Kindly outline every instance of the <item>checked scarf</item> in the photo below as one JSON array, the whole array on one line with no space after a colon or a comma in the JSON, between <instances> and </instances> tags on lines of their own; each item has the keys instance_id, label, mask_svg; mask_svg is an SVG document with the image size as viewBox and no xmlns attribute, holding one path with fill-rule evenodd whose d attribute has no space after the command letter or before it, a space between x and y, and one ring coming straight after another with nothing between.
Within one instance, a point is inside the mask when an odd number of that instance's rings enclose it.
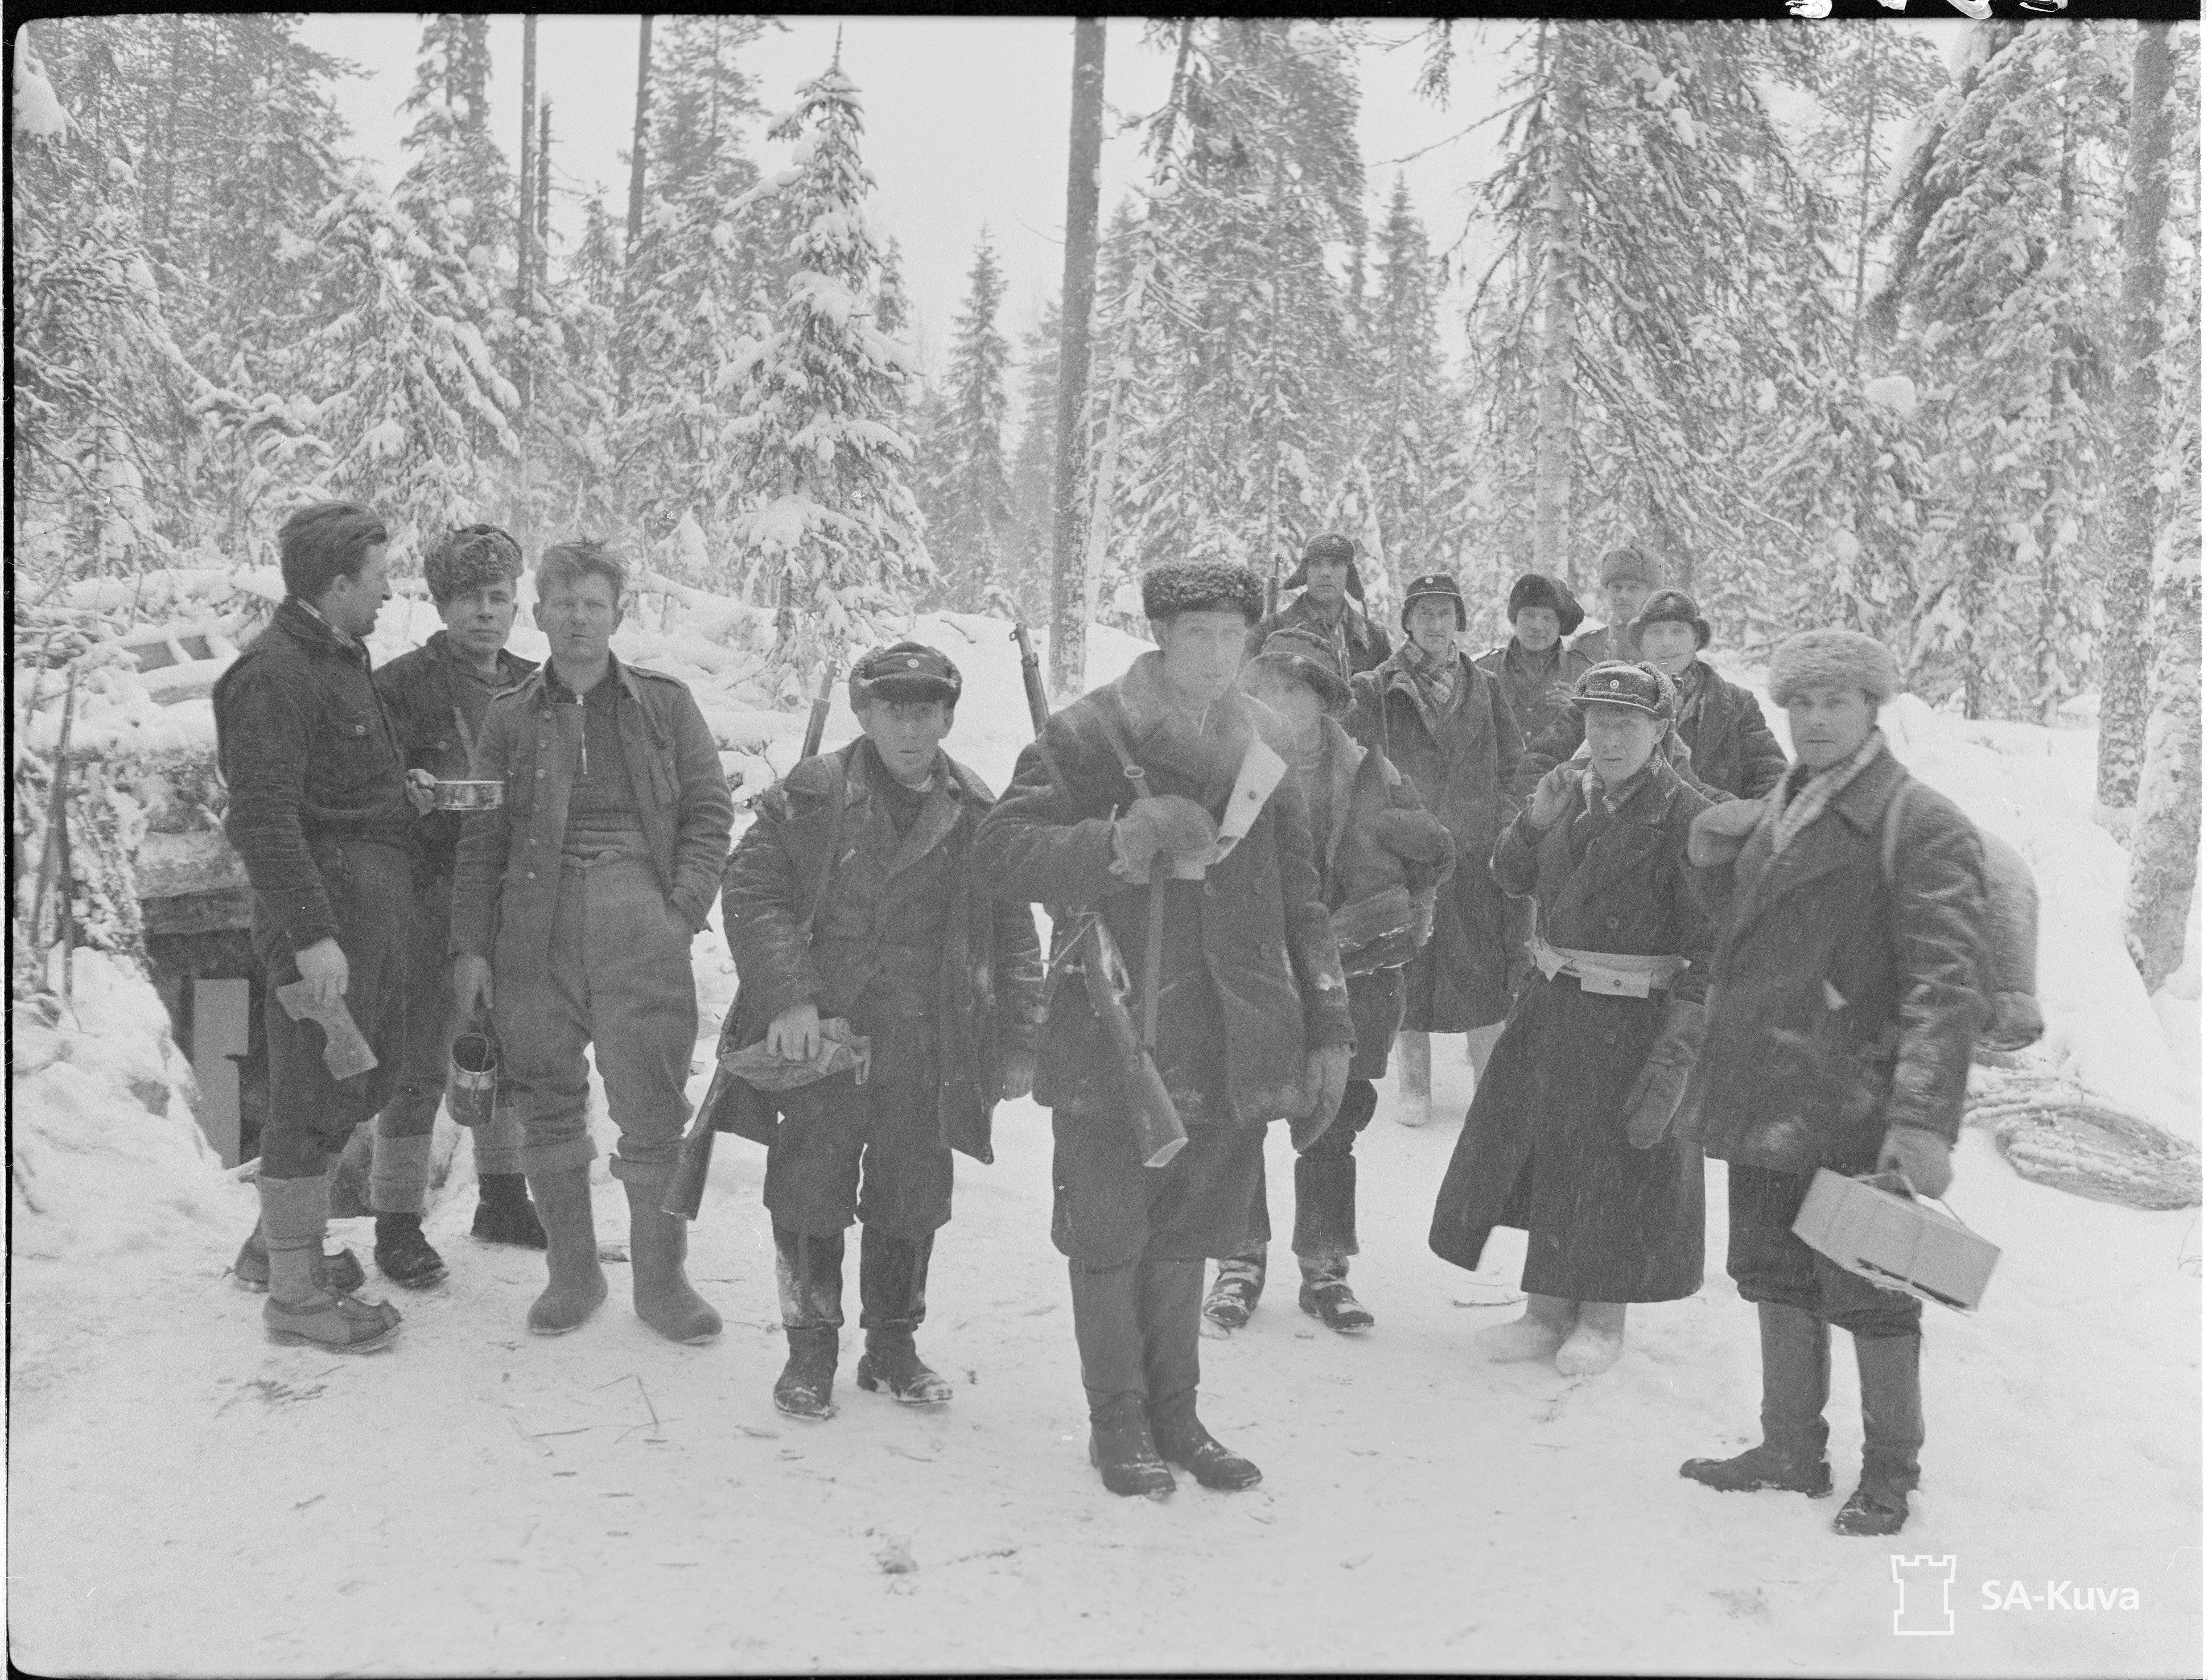
<instances>
[{"instance_id":1,"label":"checked scarf","mask_svg":"<svg viewBox=\"0 0 2212 1680\"><path fill-rule=\"evenodd\" d=\"M1435 733L1437 725L1455 710L1462 695L1466 674L1454 644L1440 658L1432 658L1409 638L1396 655L1401 667L1412 680L1414 698L1424 721Z\"/></svg>"},{"instance_id":2,"label":"checked scarf","mask_svg":"<svg viewBox=\"0 0 2212 1680\"><path fill-rule=\"evenodd\" d=\"M1858 750L1848 758L1816 773L1807 775L1802 764L1776 784L1765 798L1766 811L1760 822L1772 830L1772 856L1778 857L1791 841L1815 821L1830 803L1887 746L1881 728L1874 728ZM1804 776L1794 797L1789 792L1794 783L1800 783L1801 775Z\"/></svg>"}]
</instances>

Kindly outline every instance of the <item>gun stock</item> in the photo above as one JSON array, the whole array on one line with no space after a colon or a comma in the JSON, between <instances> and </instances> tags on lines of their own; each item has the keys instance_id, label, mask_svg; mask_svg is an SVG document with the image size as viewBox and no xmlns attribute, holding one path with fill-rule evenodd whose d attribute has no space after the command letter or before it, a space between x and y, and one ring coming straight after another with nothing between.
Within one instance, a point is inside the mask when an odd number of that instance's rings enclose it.
<instances>
[{"instance_id":1,"label":"gun stock","mask_svg":"<svg viewBox=\"0 0 2212 1680\"><path fill-rule=\"evenodd\" d=\"M1153 1060L1143 1047L1122 995L1125 966L1103 921L1095 917L1079 938L1079 950L1088 1000L1115 1044L1127 1112L1145 1166L1164 1167L1188 1141L1187 1133ZM1016 624L1012 636L1020 648L1024 689L1041 750L1049 710L1038 660L1025 625ZM1055 907L1048 908L1056 925L1066 913Z\"/></svg>"},{"instance_id":2,"label":"gun stock","mask_svg":"<svg viewBox=\"0 0 2212 1680\"><path fill-rule=\"evenodd\" d=\"M661 1211L694 1221L698 1216L714 1144L714 1129L709 1117L716 1105L710 1100L703 1104L691 1128L682 1141L676 1168L665 1190Z\"/></svg>"}]
</instances>

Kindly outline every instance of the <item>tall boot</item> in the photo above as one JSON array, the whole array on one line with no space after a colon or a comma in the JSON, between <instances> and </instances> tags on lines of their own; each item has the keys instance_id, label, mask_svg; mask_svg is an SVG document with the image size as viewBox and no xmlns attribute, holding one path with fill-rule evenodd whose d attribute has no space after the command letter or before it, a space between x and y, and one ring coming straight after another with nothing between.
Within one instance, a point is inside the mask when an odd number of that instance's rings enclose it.
<instances>
[{"instance_id":1,"label":"tall boot","mask_svg":"<svg viewBox=\"0 0 2212 1680\"><path fill-rule=\"evenodd\" d=\"M1401 1124L1415 1126L1425 1125L1430 1117L1431 1089L1431 1045L1427 1032L1401 1032L1397 1035L1396 1048L1398 1061L1400 1099L1395 1115Z\"/></svg>"},{"instance_id":2,"label":"tall boot","mask_svg":"<svg viewBox=\"0 0 2212 1680\"><path fill-rule=\"evenodd\" d=\"M1553 1356L1572 1330L1576 1320L1576 1305L1572 1300L1532 1293L1528 1293L1522 1318L1480 1331L1474 1339L1486 1358L1497 1363Z\"/></svg>"},{"instance_id":3,"label":"tall boot","mask_svg":"<svg viewBox=\"0 0 2212 1680\"><path fill-rule=\"evenodd\" d=\"M1827 1324L1814 1314L1773 1301L1758 1302L1762 1367L1761 1443L1729 1458L1693 1458L1680 1466L1680 1475L1721 1491L1785 1490L1820 1499L1832 1491L1832 1476L1825 1454L1829 1427L1823 1415L1830 1385L1830 1339Z\"/></svg>"},{"instance_id":4,"label":"tall boot","mask_svg":"<svg viewBox=\"0 0 2212 1680\"><path fill-rule=\"evenodd\" d=\"M1861 1391L1864 1442L1861 1482L1831 1524L1835 1533L1854 1536L1889 1536L1899 1531L1908 1518L1907 1493L1919 1486L1918 1450L1925 1440L1919 1376L1920 1336L1917 1330L1910 1335L1888 1336L1855 1336Z\"/></svg>"},{"instance_id":5,"label":"tall boot","mask_svg":"<svg viewBox=\"0 0 2212 1680\"><path fill-rule=\"evenodd\" d=\"M1070 1258L1069 1271L1074 1326L1091 1423L1089 1457L1108 1489L1116 1494L1163 1499L1174 1492L1175 1480L1156 1448L1146 1407L1146 1338L1140 1319L1136 1263L1094 1269Z\"/></svg>"},{"instance_id":6,"label":"tall boot","mask_svg":"<svg viewBox=\"0 0 2212 1680\"><path fill-rule=\"evenodd\" d=\"M1294 1170L1296 1207L1292 1245L1303 1275L1299 1300L1300 1309L1340 1333L1370 1328L1374 1317L1354 1297L1348 1283L1348 1257L1358 1251L1356 1221L1357 1161L1352 1155L1311 1153L1297 1158Z\"/></svg>"},{"instance_id":7,"label":"tall boot","mask_svg":"<svg viewBox=\"0 0 2212 1680\"><path fill-rule=\"evenodd\" d=\"M772 1391L775 1405L788 1415L819 1420L833 1417L836 1409L831 1397L842 1319L842 1300L845 1235L812 1236L773 1226L780 1307L787 1342L787 1360Z\"/></svg>"},{"instance_id":8,"label":"tall boot","mask_svg":"<svg viewBox=\"0 0 2212 1680\"><path fill-rule=\"evenodd\" d=\"M647 1324L668 1339L685 1344L701 1343L721 1333L722 1321L718 1312L696 1293L684 1271L688 1245L688 1220L663 1211L661 1204L674 1168L647 1170L618 1160L630 1214L630 1253L635 1312Z\"/></svg>"},{"instance_id":9,"label":"tall boot","mask_svg":"<svg viewBox=\"0 0 2212 1680\"><path fill-rule=\"evenodd\" d=\"M856 1369L856 1382L866 1391L884 1389L899 1403L912 1405L942 1404L953 1398L952 1385L921 1360L915 1346L915 1331L925 1316L927 1276L933 1245L933 1233L915 1239L892 1238L865 1224L862 1232L860 1287L866 1348Z\"/></svg>"},{"instance_id":10,"label":"tall boot","mask_svg":"<svg viewBox=\"0 0 2212 1680\"><path fill-rule=\"evenodd\" d=\"M1219 1490L1239 1490L1261 1480L1259 1468L1218 1443L1196 1416L1196 1392L1199 1378L1198 1328L1204 1260L1146 1258L1138 1265L1139 1310L1142 1325L1145 1374L1152 1437L1163 1458L1188 1471L1202 1486Z\"/></svg>"},{"instance_id":11,"label":"tall boot","mask_svg":"<svg viewBox=\"0 0 2212 1680\"><path fill-rule=\"evenodd\" d=\"M1555 1356L1555 1367L1561 1374L1571 1376L1595 1374L1610 1368L1622 1351L1626 1307L1625 1303L1584 1301L1578 1304L1576 1324Z\"/></svg>"},{"instance_id":12,"label":"tall boot","mask_svg":"<svg viewBox=\"0 0 2212 1680\"><path fill-rule=\"evenodd\" d=\"M321 1271L320 1246L326 1224L329 1183L325 1175L295 1179L261 1178L258 1185L269 1269L268 1299L262 1312L269 1338L283 1345L307 1344L340 1353L367 1353L388 1344L397 1334L401 1316L386 1303L370 1303L329 1287Z\"/></svg>"},{"instance_id":13,"label":"tall boot","mask_svg":"<svg viewBox=\"0 0 2212 1680\"><path fill-rule=\"evenodd\" d=\"M599 1260L589 1182L591 1166L586 1163L550 1172L529 1174L529 1188L547 1233L548 1286L528 1309L527 1325L533 1333L565 1334L580 1326L605 1300L609 1290Z\"/></svg>"}]
</instances>

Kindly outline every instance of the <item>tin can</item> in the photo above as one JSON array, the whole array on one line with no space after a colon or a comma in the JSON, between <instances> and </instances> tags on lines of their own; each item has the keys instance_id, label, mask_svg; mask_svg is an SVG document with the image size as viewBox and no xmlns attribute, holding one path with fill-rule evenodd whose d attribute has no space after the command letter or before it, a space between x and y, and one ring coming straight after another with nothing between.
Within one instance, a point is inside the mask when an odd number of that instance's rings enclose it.
<instances>
[{"instance_id":1,"label":"tin can","mask_svg":"<svg viewBox=\"0 0 2212 1680\"><path fill-rule=\"evenodd\" d=\"M496 1044L487 1032L471 1030L457 1037L450 1048L447 1093L448 1106L457 1123L471 1128L487 1123L492 1118L499 1087L499 1059Z\"/></svg>"}]
</instances>

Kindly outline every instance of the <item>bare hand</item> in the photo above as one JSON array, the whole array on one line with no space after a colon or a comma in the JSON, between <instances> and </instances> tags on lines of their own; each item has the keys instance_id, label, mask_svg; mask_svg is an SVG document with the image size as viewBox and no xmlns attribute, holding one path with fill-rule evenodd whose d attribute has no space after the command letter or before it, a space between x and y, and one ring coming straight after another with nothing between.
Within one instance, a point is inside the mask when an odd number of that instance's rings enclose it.
<instances>
[{"instance_id":1,"label":"bare hand","mask_svg":"<svg viewBox=\"0 0 2212 1680\"><path fill-rule=\"evenodd\" d=\"M1582 770L1571 761L1555 766L1540 779L1532 796L1528 816L1533 827L1547 829L1566 814L1581 789Z\"/></svg>"},{"instance_id":2,"label":"bare hand","mask_svg":"<svg viewBox=\"0 0 2212 1680\"><path fill-rule=\"evenodd\" d=\"M458 1008L464 1020L472 1020L481 1013L488 1014L493 1007L494 987L490 961L479 954L461 954L453 959L453 983Z\"/></svg>"},{"instance_id":3,"label":"bare hand","mask_svg":"<svg viewBox=\"0 0 2212 1680\"><path fill-rule=\"evenodd\" d=\"M1302 1153L1314 1145L1328 1131L1336 1117L1347 1081L1352 1057L1352 1046L1339 1044L1321 1047L1309 1051L1304 1087L1314 1104L1307 1114L1292 1121L1291 1139L1294 1147Z\"/></svg>"},{"instance_id":4,"label":"bare hand","mask_svg":"<svg viewBox=\"0 0 2212 1680\"><path fill-rule=\"evenodd\" d=\"M776 1016L767 1029L766 1042L770 1052L786 1062L812 1062L819 1052L822 1038L817 1007L811 998L792 1005Z\"/></svg>"},{"instance_id":5,"label":"bare hand","mask_svg":"<svg viewBox=\"0 0 2212 1680\"><path fill-rule=\"evenodd\" d=\"M334 1005L348 992L349 978L349 961L334 937L326 937L298 952L295 959L301 978L308 983L313 1001L325 1008Z\"/></svg>"},{"instance_id":6,"label":"bare hand","mask_svg":"<svg viewBox=\"0 0 2212 1680\"><path fill-rule=\"evenodd\" d=\"M1025 1049L1009 1049L1002 1056L1000 1099L1009 1101L1027 1097L1033 1087L1036 1068L1034 1051Z\"/></svg>"},{"instance_id":7,"label":"bare hand","mask_svg":"<svg viewBox=\"0 0 2212 1680\"><path fill-rule=\"evenodd\" d=\"M1571 685L1563 679L1553 683L1545 692L1545 698L1547 703L1555 709L1563 709L1573 703L1573 690Z\"/></svg>"},{"instance_id":8,"label":"bare hand","mask_svg":"<svg viewBox=\"0 0 2212 1680\"><path fill-rule=\"evenodd\" d=\"M429 770L416 768L406 772L406 791L410 802L417 814L426 814L434 808L436 780Z\"/></svg>"}]
</instances>

